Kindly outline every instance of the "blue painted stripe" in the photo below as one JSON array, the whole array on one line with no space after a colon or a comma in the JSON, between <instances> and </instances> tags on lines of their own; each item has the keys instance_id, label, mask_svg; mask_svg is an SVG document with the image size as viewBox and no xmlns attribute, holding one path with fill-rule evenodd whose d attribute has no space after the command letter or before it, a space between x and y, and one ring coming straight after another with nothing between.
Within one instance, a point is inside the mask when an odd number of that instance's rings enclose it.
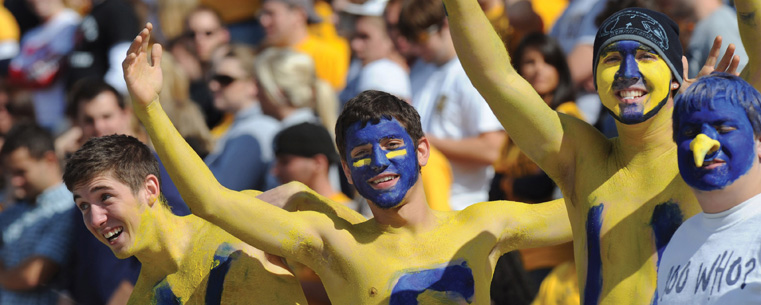
<instances>
[{"instance_id":1,"label":"blue painted stripe","mask_svg":"<svg viewBox=\"0 0 761 305\"><path fill-rule=\"evenodd\" d=\"M233 262L241 255L242 251L239 250L231 253L234 249L227 243L223 243L218 248L214 256L214 261L215 265L211 270L208 277L205 299L205 304L210 305L216 305L221 304L221 300L225 278Z\"/></svg>"},{"instance_id":2,"label":"blue painted stripe","mask_svg":"<svg viewBox=\"0 0 761 305\"><path fill-rule=\"evenodd\" d=\"M602 213L604 208L604 204L600 204L591 208L588 213L586 225L587 243L587 253L588 257L586 279L584 291L584 298L583 303L586 305L594 305L598 304L602 289L602 268L600 240L601 242Z\"/></svg>"}]
</instances>

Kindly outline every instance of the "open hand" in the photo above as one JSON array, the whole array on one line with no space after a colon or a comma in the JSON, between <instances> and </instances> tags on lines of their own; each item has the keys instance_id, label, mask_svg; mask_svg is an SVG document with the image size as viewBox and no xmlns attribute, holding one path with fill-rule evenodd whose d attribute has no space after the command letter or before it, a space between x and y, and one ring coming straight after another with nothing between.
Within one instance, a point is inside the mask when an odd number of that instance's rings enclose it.
<instances>
[{"instance_id":1,"label":"open hand","mask_svg":"<svg viewBox=\"0 0 761 305\"><path fill-rule=\"evenodd\" d=\"M735 75L739 75L738 68L740 61L739 55L734 55L735 49L736 48L734 44L729 44L722 58L717 65L716 62L720 53L722 38L721 36L716 36L706 61L696 77L692 79L688 78L688 63L686 57L682 56L683 68L683 76L684 82L679 91L679 93L683 93L687 88L699 78L710 74L716 71L730 73Z\"/></svg>"},{"instance_id":2,"label":"open hand","mask_svg":"<svg viewBox=\"0 0 761 305\"><path fill-rule=\"evenodd\" d=\"M162 47L158 44L154 44L151 50L150 63L148 59L148 46L151 32L153 27L151 23L147 23L145 27L133 41L128 50L127 55L122 64L124 73L124 77L135 108L140 109L147 107L153 101L158 99L158 95L161 90L162 86L163 77L160 65L162 54Z\"/></svg>"}]
</instances>

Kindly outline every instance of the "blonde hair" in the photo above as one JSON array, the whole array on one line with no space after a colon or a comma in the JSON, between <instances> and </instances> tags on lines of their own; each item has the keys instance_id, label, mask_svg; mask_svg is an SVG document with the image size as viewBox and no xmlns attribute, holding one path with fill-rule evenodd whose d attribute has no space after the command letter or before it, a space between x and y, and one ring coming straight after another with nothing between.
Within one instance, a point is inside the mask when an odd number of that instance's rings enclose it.
<instances>
[{"instance_id":1,"label":"blonde hair","mask_svg":"<svg viewBox=\"0 0 761 305\"><path fill-rule=\"evenodd\" d=\"M169 52L163 54L161 63L161 67L163 72L163 90L160 92L159 97L162 107L183 138L194 138L199 139L202 144L200 148L210 152L213 146L211 134L200 109L198 105L190 99L189 92L189 79L178 66L177 62Z\"/></svg>"},{"instance_id":2,"label":"blonde hair","mask_svg":"<svg viewBox=\"0 0 761 305\"><path fill-rule=\"evenodd\" d=\"M315 112L326 129L333 130L336 122L338 110L338 99L330 84L316 77L314 60L308 55L287 49L270 47L258 54L255 63L254 74L260 84L259 89L274 104L299 108L309 107Z\"/></svg>"}]
</instances>

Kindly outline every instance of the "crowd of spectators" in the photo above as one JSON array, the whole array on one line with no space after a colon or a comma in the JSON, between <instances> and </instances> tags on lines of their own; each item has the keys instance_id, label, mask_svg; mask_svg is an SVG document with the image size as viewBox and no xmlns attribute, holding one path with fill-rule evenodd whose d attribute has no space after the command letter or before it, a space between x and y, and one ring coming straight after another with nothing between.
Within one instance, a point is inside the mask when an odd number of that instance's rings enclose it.
<instances>
[{"instance_id":1,"label":"crowd of spectators","mask_svg":"<svg viewBox=\"0 0 761 305\"><path fill-rule=\"evenodd\" d=\"M119 260L86 230L66 188L62 188L60 165L89 138L112 134L129 134L151 145L132 112L120 66L129 44L146 21L154 23L154 40L164 46L161 105L186 141L202 157L221 184L234 190L266 190L295 179L367 216L367 204L358 198L344 176L333 141L335 121L342 105L360 92L371 89L389 92L412 104L419 111L424 131L432 146L431 157L422 174L429 205L436 210L460 210L475 202L509 199L537 204L560 196L552 181L512 143L493 113L466 75L455 53L444 6L437 0L0 0L0 133L0 153L2 177L0 192L0 304L124 304L141 268L136 259ZM639 6L662 11L678 22L691 78L704 62L715 36L723 35L725 44L734 43L744 65L746 58L730 1L714 0L479 0L479 4L513 56L511 63L552 108L587 121L612 138L616 127L596 97L592 72L593 40L600 21L622 7ZM495 304L528 304L536 297L543 279L553 280L560 288L575 284L570 244L553 249L508 254L499 262L491 292ZM174 214L186 216L190 212L162 166L161 189ZM300 274L311 305L326 303L324 291L313 288L316 276ZM539 299L578 304L578 294L561 298L544 288Z\"/></svg>"}]
</instances>

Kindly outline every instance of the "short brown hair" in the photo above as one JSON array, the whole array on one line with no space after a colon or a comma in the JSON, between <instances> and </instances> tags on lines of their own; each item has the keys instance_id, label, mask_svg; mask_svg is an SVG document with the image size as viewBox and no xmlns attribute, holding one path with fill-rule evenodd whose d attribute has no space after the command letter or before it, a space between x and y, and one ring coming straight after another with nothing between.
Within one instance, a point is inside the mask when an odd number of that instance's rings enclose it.
<instances>
[{"instance_id":1,"label":"short brown hair","mask_svg":"<svg viewBox=\"0 0 761 305\"><path fill-rule=\"evenodd\" d=\"M404 37L413 42L418 41L418 37L423 33L436 26L440 29L445 24L446 15L444 7L441 1L435 0L405 0L401 9L398 24L399 31Z\"/></svg>"},{"instance_id":2,"label":"short brown hair","mask_svg":"<svg viewBox=\"0 0 761 305\"><path fill-rule=\"evenodd\" d=\"M160 186L160 177L158 161L147 146L135 138L127 135L110 135L91 139L71 156L65 167L63 179L68 189L72 191L77 187L82 185L103 174L112 174L114 178L129 186L134 195L138 194L147 176L151 174L157 177Z\"/></svg>"}]
</instances>

